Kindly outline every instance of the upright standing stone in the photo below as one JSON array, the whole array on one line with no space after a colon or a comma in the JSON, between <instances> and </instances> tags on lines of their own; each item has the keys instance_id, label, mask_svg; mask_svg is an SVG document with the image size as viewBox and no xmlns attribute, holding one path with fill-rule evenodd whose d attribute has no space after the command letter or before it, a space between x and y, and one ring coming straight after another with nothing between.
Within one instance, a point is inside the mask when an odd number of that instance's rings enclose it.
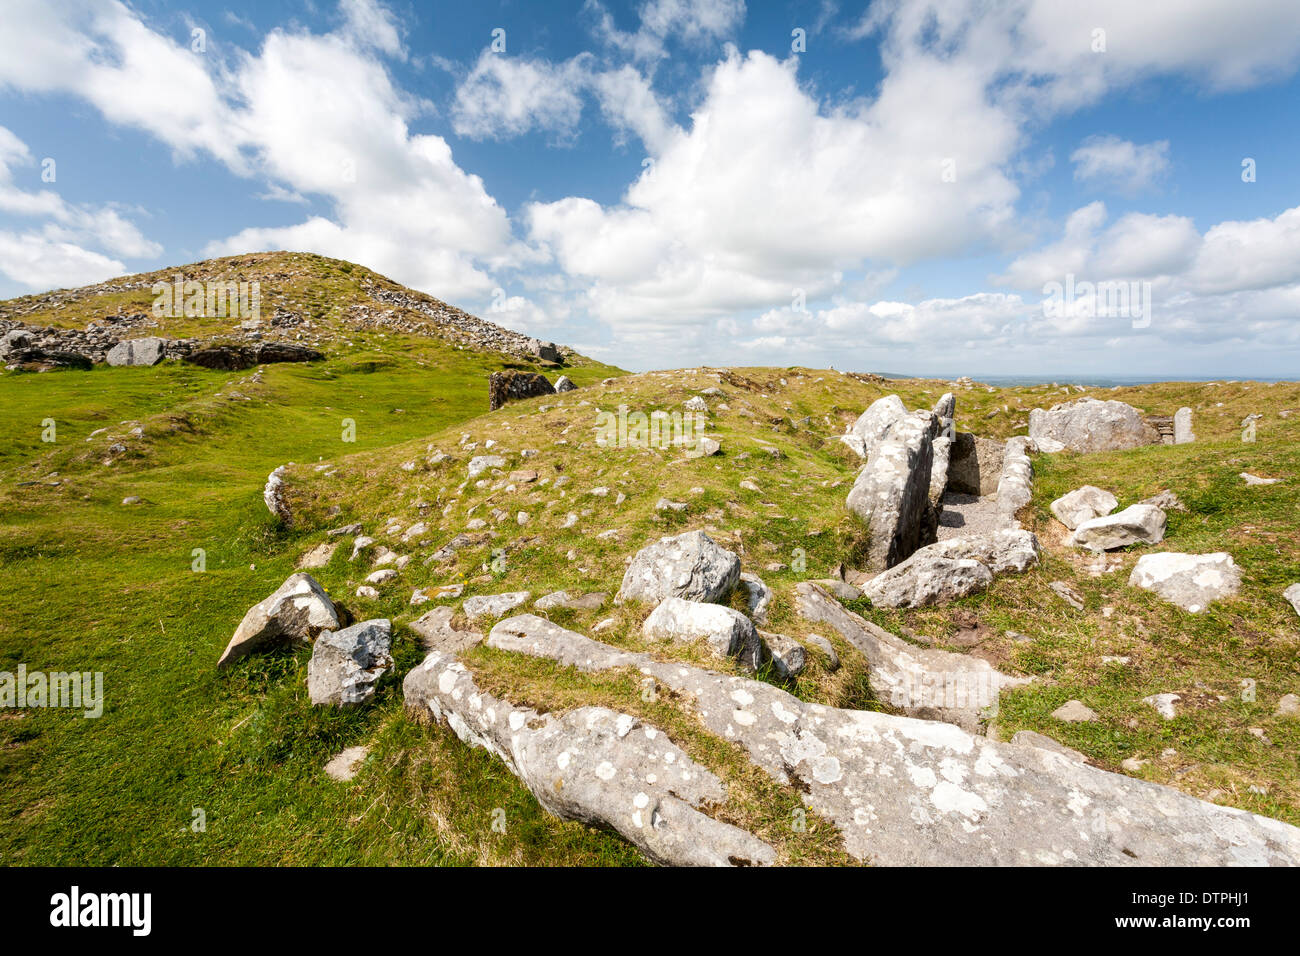
<instances>
[{"instance_id":1,"label":"upright standing stone","mask_svg":"<svg viewBox=\"0 0 1300 956\"><path fill-rule=\"evenodd\" d=\"M1181 444L1194 442L1196 437L1192 429L1192 409L1188 407L1182 407L1174 414L1174 444Z\"/></svg>"},{"instance_id":2,"label":"upright standing stone","mask_svg":"<svg viewBox=\"0 0 1300 956\"><path fill-rule=\"evenodd\" d=\"M926 542L927 517L931 514L929 495L936 419L931 411L918 411L897 422L876 448L858 476L847 498L846 505L867 524L870 535L867 554L867 570L881 571L904 560Z\"/></svg>"}]
</instances>

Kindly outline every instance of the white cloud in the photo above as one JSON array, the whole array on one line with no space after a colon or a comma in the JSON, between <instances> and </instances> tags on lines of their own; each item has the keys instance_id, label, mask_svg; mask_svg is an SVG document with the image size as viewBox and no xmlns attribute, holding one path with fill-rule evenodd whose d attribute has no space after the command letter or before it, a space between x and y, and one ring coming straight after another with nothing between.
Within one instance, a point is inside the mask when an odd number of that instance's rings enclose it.
<instances>
[{"instance_id":1,"label":"white cloud","mask_svg":"<svg viewBox=\"0 0 1300 956\"><path fill-rule=\"evenodd\" d=\"M725 39L737 30L743 21L746 12L743 0L645 0L638 11L639 25L635 32L619 31L610 13L598 0L587 0L586 10L595 16L597 38L635 60L651 64L668 56L667 44L670 39L677 38L692 46L704 46Z\"/></svg>"},{"instance_id":2,"label":"white cloud","mask_svg":"<svg viewBox=\"0 0 1300 956\"><path fill-rule=\"evenodd\" d=\"M1139 145L1112 135L1091 137L1083 142L1071 155L1075 180L1115 186L1125 191L1135 192L1153 185L1167 173L1170 167L1168 140Z\"/></svg>"},{"instance_id":3,"label":"white cloud","mask_svg":"<svg viewBox=\"0 0 1300 956\"><path fill-rule=\"evenodd\" d=\"M586 57L578 57L557 65L544 61L504 55L484 50L472 70L457 88L452 114L454 130L460 135L475 139L504 139L520 135L534 129L563 134L569 134L577 124L582 112L582 91L587 82Z\"/></svg>"}]
</instances>

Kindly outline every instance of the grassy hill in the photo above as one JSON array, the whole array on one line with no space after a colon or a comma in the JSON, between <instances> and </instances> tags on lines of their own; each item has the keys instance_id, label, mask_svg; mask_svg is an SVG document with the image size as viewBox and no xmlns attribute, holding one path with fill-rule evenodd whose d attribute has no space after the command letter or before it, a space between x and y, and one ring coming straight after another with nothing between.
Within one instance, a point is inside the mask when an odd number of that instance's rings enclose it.
<instances>
[{"instance_id":1,"label":"grassy hill","mask_svg":"<svg viewBox=\"0 0 1300 956\"><path fill-rule=\"evenodd\" d=\"M930 407L950 382L876 379L812 369L698 369L630 375L576 356L565 371L580 389L485 412L487 373L522 361L428 334L350 327L344 317L382 278L334 260L281 255L253 260L290 304L309 307L329 341L325 362L230 374L178 365L0 376L0 669L103 670L106 710L98 721L57 710L0 711L0 862L127 864L642 863L620 838L548 816L497 760L403 714L399 679L424 656L406 623L433 605L410 607L412 589L463 581L466 596L516 590L616 591L628 556L660 535L703 526L776 591L770 630L797 636L817 631L833 641L844 664L833 672L817 654L792 689L805 700L874 709L865 661L833 632L804 623L793 612L793 586L853 558L861 533L843 506L858 463L835 437L872 400L895 391L909 407ZM1300 690L1300 622L1280 591L1299 578L1300 385L1239 382L1085 390L1160 414L1193 406L1198 442L1118 453L1036 456L1035 496L1024 522L1044 544L1043 566L943 608L887 612L857 601L855 611L915 641L976 654L1041 680L1003 695L996 733L1039 730L1112 770L1128 757L1147 760L1136 773L1199 796L1300 824L1300 722L1273 716L1279 696ZM354 596L370 566L349 561L348 539L316 577L358 618L391 617L397 666L368 707L342 713L311 707L304 684L309 650L254 656L219 674L213 665L245 611L276 588L329 529L352 522L399 552L400 537L383 529L425 521L437 548L478 518L492 531L445 566L413 560L374 602ZM484 688L548 711L597 701L650 719L729 784L724 816L775 846L783 863L847 863L834 830L813 818L806 832L789 832L798 793L779 786L664 700L645 702L631 674L588 675L481 647L465 655ZM1119 570L1093 576L1088 559L1066 547L1046 505L1084 482L1110 489L1124 505L1170 488L1189 508L1169 515L1168 549L1231 552L1245 575L1241 595L1195 617L1125 584L1141 549L1122 555ZM686 461L678 449L599 448L593 437L599 410L675 411L706 388L721 455ZM1026 412L1085 392L1053 386L999 388L957 387L957 429L998 438L1024 432ZM88 291L0 303L0 315L33 324L77 326L102 313L143 308L127 281ZM600 639L638 650L645 608L605 606L601 611L551 611L552 620L584 632L612 617ZM538 481L466 481L466 462L491 440L513 469L537 470ZM260 500L267 473L284 463L293 527L275 521ZM321 773L330 756L359 743L371 752L355 781L338 784ZM1060 724L1048 714L1073 697L1099 713L1097 723ZM1168 690L1184 696L1180 717L1165 722L1141 698ZM1084 612L1068 607L1048 586L1068 582L1086 598ZM705 662L697 649L655 645L655 655ZM207 335L212 328L186 319L163 335ZM1240 419L1259 411L1256 442L1242 443ZM1246 487L1238 472L1286 478L1276 486ZM41 441L47 418L57 423L57 442ZM656 509L661 497L686 504L685 511ZM355 442L344 442L344 419L355 421Z\"/></svg>"}]
</instances>

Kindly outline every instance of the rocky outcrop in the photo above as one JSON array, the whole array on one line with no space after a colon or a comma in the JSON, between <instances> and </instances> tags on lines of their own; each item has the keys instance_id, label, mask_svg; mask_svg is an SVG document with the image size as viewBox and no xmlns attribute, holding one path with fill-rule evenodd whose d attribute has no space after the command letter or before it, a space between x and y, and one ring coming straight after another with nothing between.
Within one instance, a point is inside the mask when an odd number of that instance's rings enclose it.
<instances>
[{"instance_id":1,"label":"rocky outcrop","mask_svg":"<svg viewBox=\"0 0 1300 956\"><path fill-rule=\"evenodd\" d=\"M374 619L337 631L326 631L316 639L308 668L308 692L313 706L351 707L361 704L373 696L378 681L393 665L391 654L391 622L386 619Z\"/></svg>"},{"instance_id":2,"label":"rocky outcrop","mask_svg":"<svg viewBox=\"0 0 1300 956\"><path fill-rule=\"evenodd\" d=\"M1118 506L1118 501L1114 495L1100 488L1090 485L1085 485L1053 501L1049 509L1064 526L1072 531L1085 522L1111 513Z\"/></svg>"},{"instance_id":3,"label":"rocky outcrop","mask_svg":"<svg viewBox=\"0 0 1300 956\"><path fill-rule=\"evenodd\" d=\"M153 366L162 361L165 356L166 340L158 337L143 337L145 338L123 340L108 351L104 360L111 366Z\"/></svg>"},{"instance_id":4,"label":"rocky outcrop","mask_svg":"<svg viewBox=\"0 0 1300 956\"><path fill-rule=\"evenodd\" d=\"M489 411L496 411L508 402L546 395L555 394L555 388L546 377L538 373L508 370L490 373L489 382Z\"/></svg>"},{"instance_id":5,"label":"rocky outcrop","mask_svg":"<svg viewBox=\"0 0 1300 956\"><path fill-rule=\"evenodd\" d=\"M338 613L323 587L311 576L300 572L292 575L274 592L247 612L218 662L218 667L225 667L251 653L276 645L311 642L323 631L337 629L342 625Z\"/></svg>"},{"instance_id":6,"label":"rocky outcrop","mask_svg":"<svg viewBox=\"0 0 1300 956\"><path fill-rule=\"evenodd\" d=\"M776 860L772 848L748 832L709 817L699 808L724 802L727 794L721 780L674 744L663 732L635 717L602 707L582 707L558 716L516 706L481 690L468 669L448 656L434 651L406 677L403 688L406 707L415 717L443 722L465 743L490 751L530 790L544 809L560 818L613 829L657 863L678 866L768 865ZM534 628L555 627L544 620L528 615ZM505 621L493 629L493 635L509 625Z\"/></svg>"},{"instance_id":7,"label":"rocky outcrop","mask_svg":"<svg viewBox=\"0 0 1300 956\"><path fill-rule=\"evenodd\" d=\"M847 498L847 507L865 523L869 534L866 556L867 569L879 571L897 564L933 538L935 513L928 502L936 420L930 411L918 411L895 422L884 439L880 441L859 473Z\"/></svg>"},{"instance_id":8,"label":"rocky outcrop","mask_svg":"<svg viewBox=\"0 0 1300 956\"><path fill-rule=\"evenodd\" d=\"M721 605L670 597L661 602L643 623L642 632L647 639L690 643L701 640L707 643L717 658L737 657L747 668L756 669L762 665L766 657L763 645L752 622L737 610Z\"/></svg>"},{"instance_id":9,"label":"rocky outcrop","mask_svg":"<svg viewBox=\"0 0 1300 956\"><path fill-rule=\"evenodd\" d=\"M45 372L63 370L72 370L89 371L93 364L90 358L80 353L53 349L30 348L10 351L5 357L6 364L11 369L27 372Z\"/></svg>"},{"instance_id":10,"label":"rocky outcrop","mask_svg":"<svg viewBox=\"0 0 1300 956\"><path fill-rule=\"evenodd\" d=\"M1167 521L1165 512L1157 506L1149 504L1134 504L1120 512L1090 519L1078 525L1070 539L1072 545L1098 552L1125 547L1136 543L1155 544L1163 540Z\"/></svg>"},{"instance_id":11,"label":"rocky outcrop","mask_svg":"<svg viewBox=\"0 0 1300 956\"><path fill-rule=\"evenodd\" d=\"M996 494L1003 465L1004 443L996 440L977 436L970 433L956 432L949 454L947 476L947 490L955 493L982 496Z\"/></svg>"},{"instance_id":12,"label":"rocky outcrop","mask_svg":"<svg viewBox=\"0 0 1300 956\"><path fill-rule=\"evenodd\" d=\"M798 788L803 803L839 829L848 854L881 865L1091 865L1098 866L1283 865L1300 863L1300 829L1236 809L1209 804L1163 786L1104 771L1039 747L994 742L947 723L807 703L772 685L619 650L537 619L513 618L499 623L489 636L488 646L552 660L588 672L630 667L676 694L706 730L740 748L778 783ZM450 678L444 694L456 688L456 678Z\"/></svg>"},{"instance_id":13,"label":"rocky outcrop","mask_svg":"<svg viewBox=\"0 0 1300 956\"><path fill-rule=\"evenodd\" d=\"M670 597L713 603L725 600L736 586L740 576L740 558L735 554L717 545L704 531L698 530L664 538L640 550L629 564L615 600L620 603L630 600L656 604Z\"/></svg>"},{"instance_id":14,"label":"rocky outcrop","mask_svg":"<svg viewBox=\"0 0 1300 956\"><path fill-rule=\"evenodd\" d=\"M305 346L276 342L265 342L249 346L231 345L219 345L193 351L184 357L185 362L213 370L226 371L238 371L250 369L258 365L267 364L321 361L325 357L323 353Z\"/></svg>"},{"instance_id":15,"label":"rocky outcrop","mask_svg":"<svg viewBox=\"0 0 1300 956\"><path fill-rule=\"evenodd\" d=\"M1145 421L1141 411L1125 403L1112 400L1104 401L1086 397L1053 406L1050 410L1032 409L1029 416L1029 437L1034 440L1047 439L1060 442L1067 448L1080 453L1127 449L1157 443L1161 440L1155 429Z\"/></svg>"},{"instance_id":16,"label":"rocky outcrop","mask_svg":"<svg viewBox=\"0 0 1300 956\"><path fill-rule=\"evenodd\" d=\"M1008 529L949 538L920 549L903 562L879 574L861 585L862 592L878 607L918 607L940 604L983 590L991 584L995 576L1005 573L1020 573L1039 564L1040 549L1036 536L1029 531Z\"/></svg>"},{"instance_id":17,"label":"rocky outcrop","mask_svg":"<svg viewBox=\"0 0 1300 956\"><path fill-rule=\"evenodd\" d=\"M1130 576L1129 584L1152 592L1192 613L1202 613L1210 603L1235 595L1240 587L1241 573L1230 555L1224 552L1205 554L1187 554L1165 552L1144 555L1139 559Z\"/></svg>"}]
</instances>

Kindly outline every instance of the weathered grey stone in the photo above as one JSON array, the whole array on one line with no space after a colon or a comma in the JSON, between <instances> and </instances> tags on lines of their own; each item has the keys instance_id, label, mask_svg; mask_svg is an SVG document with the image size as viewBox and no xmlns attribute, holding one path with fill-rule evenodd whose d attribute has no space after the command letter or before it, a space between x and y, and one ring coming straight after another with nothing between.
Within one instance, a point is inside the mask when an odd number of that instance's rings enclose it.
<instances>
[{"instance_id":1,"label":"weathered grey stone","mask_svg":"<svg viewBox=\"0 0 1300 956\"><path fill-rule=\"evenodd\" d=\"M1144 555L1139 559L1129 579L1129 584L1153 592L1166 601L1176 604L1193 613L1200 613L1212 602L1235 595L1240 587L1241 573L1230 555L1224 552L1205 554L1187 554L1164 552Z\"/></svg>"},{"instance_id":2,"label":"weathered grey stone","mask_svg":"<svg viewBox=\"0 0 1300 956\"><path fill-rule=\"evenodd\" d=\"M890 429L888 437L880 441L859 473L846 501L848 508L866 523L869 534L866 556L867 570L883 570L907 558L933 534L933 528L927 528L927 519L931 513L929 494L935 420L931 412L921 411L897 420Z\"/></svg>"},{"instance_id":3,"label":"weathered grey stone","mask_svg":"<svg viewBox=\"0 0 1300 956\"><path fill-rule=\"evenodd\" d=\"M606 592L591 592L580 595L574 595L562 590L542 596L533 603L533 607L538 610L545 611L560 608L575 610L597 610L606 602L608 596Z\"/></svg>"},{"instance_id":4,"label":"weathered grey stone","mask_svg":"<svg viewBox=\"0 0 1300 956\"><path fill-rule=\"evenodd\" d=\"M325 766L324 771L330 778L340 782L347 782L353 779L356 775L369 752L369 747L364 745L346 748L330 760Z\"/></svg>"},{"instance_id":5,"label":"weathered grey stone","mask_svg":"<svg viewBox=\"0 0 1300 956\"><path fill-rule=\"evenodd\" d=\"M946 723L807 703L769 684L619 650L537 619L513 618L496 625L489 637L488 646L550 659L588 672L630 667L684 698L689 713L708 731L742 749L778 783L798 787L804 804L840 830L848 854L881 865L1294 865L1300 862L1300 829L1236 809L1215 806L1163 786L1100 770L1044 749L991 741Z\"/></svg>"},{"instance_id":6,"label":"weathered grey stone","mask_svg":"<svg viewBox=\"0 0 1300 956\"><path fill-rule=\"evenodd\" d=\"M725 600L738 583L740 575L740 558L735 554L717 545L704 531L698 530L664 538L640 550L627 568L615 603L632 600L655 604L669 597L678 597L693 601L714 602Z\"/></svg>"},{"instance_id":7,"label":"weathered grey stone","mask_svg":"<svg viewBox=\"0 0 1300 956\"><path fill-rule=\"evenodd\" d=\"M470 629L459 629L453 625L454 609L447 604L430 610L417 619L411 622L408 626L421 640L422 645L426 650L435 651L454 656L477 645L483 641L484 635L480 632Z\"/></svg>"},{"instance_id":8,"label":"weathered grey stone","mask_svg":"<svg viewBox=\"0 0 1300 956\"><path fill-rule=\"evenodd\" d=\"M337 631L326 631L317 638L308 667L308 692L313 705L329 705L339 707L354 707L373 696L378 681L394 664L391 655L391 622L386 619L374 619Z\"/></svg>"},{"instance_id":9,"label":"weathered grey stone","mask_svg":"<svg viewBox=\"0 0 1300 956\"><path fill-rule=\"evenodd\" d=\"M1163 510L1151 504L1135 504L1117 513L1094 518L1078 525L1070 539L1072 545L1099 552L1128 546L1137 543L1156 544L1163 540L1166 528L1166 516Z\"/></svg>"},{"instance_id":10,"label":"weathered grey stone","mask_svg":"<svg viewBox=\"0 0 1300 956\"><path fill-rule=\"evenodd\" d=\"M870 666L869 680L876 698L910 716L947 721L977 733L986 710L995 706L1002 688L1025 685L1032 679L1001 673L983 659L941 650L917 647L846 609L818 586L805 581L796 587L796 608L805 619L830 625L849 643L864 654Z\"/></svg>"},{"instance_id":11,"label":"weathered grey stone","mask_svg":"<svg viewBox=\"0 0 1300 956\"><path fill-rule=\"evenodd\" d=\"M1300 612L1300 583L1296 583L1287 587L1283 592L1283 596L1291 605L1298 615Z\"/></svg>"},{"instance_id":12,"label":"weathered grey stone","mask_svg":"<svg viewBox=\"0 0 1300 956\"><path fill-rule=\"evenodd\" d=\"M693 601L670 597L661 602L643 623L642 634L649 639L683 642L706 641L718 658L736 657L749 668L758 668L764 661L763 648L752 622L739 612L723 605Z\"/></svg>"},{"instance_id":13,"label":"weathered grey stone","mask_svg":"<svg viewBox=\"0 0 1300 956\"><path fill-rule=\"evenodd\" d=\"M507 465L507 460L499 455L485 455L472 457L468 463L467 472L468 478L475 479L489 469L504 469Z\"/></svg>"},{"instance_id":14,"label":"weathered grey stone","mask_svg":"<svg viewBox=\"0 0 1300 956\"><path fill-rule=\"evenodd\" d=\"M1049 582L1049 588L1069 605L1077 610L1084 610L1084 604L1082 596L1073 588L1065 582L1057 581Z\"/></svg>"},{"instance_id":15,"label":"weathered grey stone","mask_svg":"<svg viewBox=\"0 0 1300 956\"><path fill-rule=\"evenodd\" d=\"M104 360L111 366L154 366L164 359L166 340L156 337L146 337L137 339L123 340L107 352Z\"/></svg>"},{"instance_id":16,"label":"weathered grey stone","mask_svg":"<svg viewBox=\"0 0 1300 956\"><path fill-rule=\"evenodd\" d=\"M951 421L955 416L956 400L953 393L949 392L943 394L935 404L932 410L934 414L941 422L945 420Z\"/></svg>"},{"instance_id":17,"label":"weathered grey stone","mask_svg":"<svg viewBox=\"0 0 1300 956\"><path fill-rule=\"evenodd\" d=\"M488 617L499 617L511 610L527 602L531 597L531 592L525 591L508 592L492 595L477 595L465 599L462 606L463 613L468 620L473 621Z\"/></svg>"},{"instance_id":18,"label":"weathered grey stone","mask_svg":"<svg viewBox=\"0 0 1300 956\"><path fill-rule=\"evenodd\" d=\"M998 509L1003 514L1014 515L1032 500L1032 488L1033 472L1027 449L1028 443L1024 437L1013 437L1007 441L1004 447L1003 464L996 493Z\"/></svg>"},{"instance_id":19,"label":"weathered grey stone","mask_svg":"<svg viewBox=\"0 0 1300 956\"><path fill-rule=\"evenodd\" d=\"M1173 720L1177 715L1175 704L1182 699L1180 695L1173 693L1161 693L1143 697L1143 702L1154 708L1161 717L1166 720Z\"/></svg>"},{"instance_id":20,"label":"weathered grey stone","mask_svg":"<svg viewBox=\"0 0 1300 956\"><path fill-rule=\"evenodd\" d=\"M833 671L838 669L840 665L840 658L833 645L828 639L816 634L810 634L805 636L805 643L816 648L825 656L828 669Z\"/></svg>"},{"instance_id":21,"label":"weathered grey stone","mask_svg":"<svg viewBox=\"0 0 1300 956\"><path fill-rule=\"evenodd\" d=\"M577 389L577 387L567 375L562 375L555 381L554 389L556 393L561 393Z\"/></svg>"},{"instance_id":22,"label":"weathered grey stone","mask_svg":"<svg viewBox=\"0 0 1300 956\"><path fill-rule=\"evenodd\" d=\"M334 605L320 584L307 573L295 573L270 595L247 612L218 662L218 667L226 667L248 654L274 644L308 643L323 631L340 627L341 623Z\"/></svg>"},{"instance_id":23,"label":"weathered grey stone","mask_svg":"<svg viewBox=\"0 0 1300 956\"><path fill-rule=\"evenodd\" d=\"M905 561L877 575L862 586L862 591L875 605L883 607L920 607L943 603L981 591L990 585L996 575L1009 572L1020 573L1038 564L1040 550L1036 536L1027 531L1007 529L946 539L920 549Z\"/></svg>"},{"instance_id":24,"label":"weathered grey stone","mask_svg":"<svg viewBox=\"0 0 1300 956\"><path fill-rule=\"evenodd\" d=\"M740 583L747 591L747 604L750 617L757 624L765 623L768 609L773 595L771 589L756 575L749 572L743 572L740 576Z\"/></svg>"},{"instance_id":25,"label":"weathered grey stone","mask_svg":"<svg viewBox=\"0 0 1300 956\"><path fill-rule=\"evenodd\" d=\"M1175 493L1167 489L1144 500L1139 503L1155 505L1166 512L1173 511L1185 512L1188 510Z\"/></svg>"},{"instance_id":26,"label":"weathered grey stone","mask_svg":"<svg viewBox=\"0 0 1300 956\"><path fill-rule=\"evenodd\" d=\"M1180 444L1194 442L1196 437L1192 429L1193 410L1188 407L1182 407L1174 414L1174 444Z\"/></svg>"},{"instance_id":27,"label":"weathered grey stone","mask_svg":"<svg viewBox=\"0 0 1300 956\"><path fill-rule=\"evenodd\" d=\"M997 492L1003 466L1004 442L977 436L969 433L957 432L949 453L947 477L947 490L955 493L981 496L992 495Z\"/></svg>"},{"instance_id":28,"label":"weathered grey stone","mask_svg":"<svg viewBox=\"0 0 1300 956\"><path fill-rule=\"evenodd\" d=\"M1049 750L1081 763L1086 761L1086 756L1080 752L1044 735L1032 731L1022 730L1014 734L1011 739L1011 743Z\"/></svg>"},{"instance_id":29,"label":"weathered grey stone","mask_svg":"<svg viewBox=\"0 0 1300 956\"><path fill-rule=\"evenodd\" d=\"M1097 714L1076 698L1065 703L1052 712L1052 717L1063 722L1093 722L1097 720Z\"/></svg>"},{"instance_id":30,"label":"weathered grey stone","mask_svg":"<svg viewBox=\"0 0 1300 956\"><path fill-rule=\"evenodd\" d=\"M318 569L325 566L329 563L338 547L338 542L324 542L317 545L302 555L296 565L298 569Z\"/></svg>"},{"instance_id":31,"label":"weathered grey stone","mask_svg":"<svg viewBox=\"0 0 1300 956\"><path fill-rule=\"evenodd\" d=\"M502 407L507 402L554 394L556 390L544 376L538 373L508 370L490 373L489 379L489 410L494 411Z\"/></svg>"},{"instance_id":32,"label":"weathered grey stone","mask_svg":"<svg viewBox=\"0 0 1300 956\"><path fill-rule=\"evenodd\" d=\"M777 677L784 681L794 680L805 668L807 663L807 653L805 648L797 641L785 635L764 631L758 631L759 636L765 645Z\"/></svg>"},{"instance_id":33,"label":"weathered grey stone","mask_svg":"<svg viewBox=\"0 0 1300 956\"><path fill-rule=\"evenodd\" d=\"M293 523L291 512L286 499L284 478L285 466L279 466L271 472L263 489L263 499L268 511L287 526L291 527Z\"/></svg>"},{"instance_id":34,"label":"weathered grey stone","mask_svg":"<svg viewBox=\"0 0 1300 956\"><path fill-rule=\"evenodd\" d=\"M448 656L433 652L404 681L405 705L414 715L446 723L463 742L492 752L532 792L544 809L556 816L613 829L657 863L680 866L766 865L775 861L775 851L744 830L712 819L697 808L726 801L724 783L669 740L663 732L633 716L598 707L582 707L558 717L515 706L480 690L467 668ZM539 625L553 625L529 615Z\"/></svg>"},{"instance_id":35,"label":"weathered grey stone","mask_svg":"<svg viewBox=\"0 0 1300 956\"><path fill-rule=\"evenodd\" d=\"M1280 698L1275 712L1275 716L1282 717L1300 717L1300 695L1292 694L1286 694Z\"/></svg>"},{"instance_id":36,"label":"weathered grey stone","mask_svg":"<svg viewBox=\"0 0 1300 956\"><path fill-rule=\"evenodd\" d=\"M908 410L898 395L889 395L877 400L855 421L847 433L856 437L862 449L862 457L867 458L875 449L876 445L886 437L897 423L908 416ZM859 447L857 442L849 447Z\"/></svg>"},{"instance_id":37,"label":"weathered grey stone","mask_svg":"<svg viewBox=\"0 0 1300 956\"><path fill-rule=\"evenodd\" d=\"M947 487L947 478L952 442L950 438L941 435L932 439L932 460L930 480L928 495L932 506L939 507Z\"/></svg>"},{"instance_id":38,"label":"weathered grey stone","mask_svg":"<svg viewBox=\"0 0 1300 956\"><path fill-rule=\"evenodd\" d=\"M1118 505L1118 501L1114 495L1103 489L1090 485L1085 485L1053 501L1050 506L1050 510L1065 527L1073 531L1082 523L1111 513Z\"/></svg>"},{"instance_id":39,"label":"weathered grey stone","mask_svg":"<svg viewBox=\"0 0 1300 956\"><path fill-rule=\"evenodd\" d=\"M1111 400L1105 401L1087 397L1053 406L1050 410L1032 409L1029 416L1029 435L1031 439L1054 439L1074 451L1084 453L1134 448L1159 442L1159 437L1154 427L1147 423L1139 410L1122 402Z\"/></svg>"}]
</instances>

